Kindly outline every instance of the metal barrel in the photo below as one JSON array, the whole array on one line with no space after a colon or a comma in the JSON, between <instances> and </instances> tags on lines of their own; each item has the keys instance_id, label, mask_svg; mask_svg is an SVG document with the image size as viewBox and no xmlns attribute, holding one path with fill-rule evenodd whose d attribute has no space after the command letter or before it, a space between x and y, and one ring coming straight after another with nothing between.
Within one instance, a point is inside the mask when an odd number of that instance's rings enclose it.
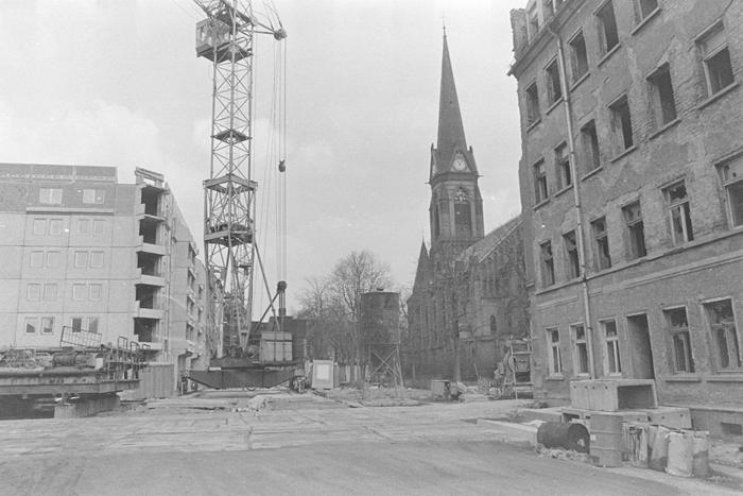
<instances>
[{"instance_id":1,"label":"metal barrel","mask_svg":"<svg viewBox=\"0 0 743 496\"><path fill-rule=\"evenodd\" d=\"M590 443L588 431L584 425L577 423L549 422L545 422L537 429L537 442L548 448L562 448L582 452L588 452Z\"/></svg>"}]
</instances>

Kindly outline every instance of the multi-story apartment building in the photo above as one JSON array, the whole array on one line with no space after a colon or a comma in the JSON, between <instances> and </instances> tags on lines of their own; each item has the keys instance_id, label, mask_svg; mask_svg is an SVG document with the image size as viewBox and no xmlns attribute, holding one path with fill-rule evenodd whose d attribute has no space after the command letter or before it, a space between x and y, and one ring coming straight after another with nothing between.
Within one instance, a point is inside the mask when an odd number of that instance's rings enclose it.
<instances>
[{"instance_id":1,"label":"multi-story apartment building","mask_svg":"<svg viewBox=\"0 0 743 496\"><path fill-rule=\"evenodd\" d=\"M517 78L522 136L520 179L528 278L531 289L532 331L538 389L555 403L568 401L570 379L608 377L654 379L661 404L691 407L695 425L740 435L743 424L743 361L741 357L743 306L743 95L740 88L743 66L743 0L531 0L525 9L512 11L515 60L510 72Z\"/></svg>"},{"instance_id":2,"label":"multi-story apartment building","mask_svg":"<svg viewBox=\"0 0 743 496\"><path fill-rule=\"evenodd\" d=\"M196 257L197 247L162 175L137 168L135 184L118 184L115 168L16 164L0 164L0 257L3 261L0 271L0 347L51 348L59 346L63 328L72 333L85 332L99 335L101 343L116 343L120 337L146 345L151 361L177 364L174 378L193 366L205 366L209 356L205 323L205 268Z\"/></svg>"}]
</instances>

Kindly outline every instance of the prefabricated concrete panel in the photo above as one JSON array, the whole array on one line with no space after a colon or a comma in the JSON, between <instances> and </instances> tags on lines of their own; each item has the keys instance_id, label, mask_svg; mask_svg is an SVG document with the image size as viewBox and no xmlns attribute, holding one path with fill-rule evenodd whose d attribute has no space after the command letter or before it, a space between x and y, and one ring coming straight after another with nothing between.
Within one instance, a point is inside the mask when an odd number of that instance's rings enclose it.
<instances>
[{"instance_id":1,"label":"prefabricated concrete panel","mask_svg":"<svg viewBox=\"0 0 743 496\"><path fill-rule=\"evenodd\" d=\"M333 361L327 360L314 360L312 370L312 387L315 389L332 389L334 386L334 365Z\"/></svg>"}]
</instances>

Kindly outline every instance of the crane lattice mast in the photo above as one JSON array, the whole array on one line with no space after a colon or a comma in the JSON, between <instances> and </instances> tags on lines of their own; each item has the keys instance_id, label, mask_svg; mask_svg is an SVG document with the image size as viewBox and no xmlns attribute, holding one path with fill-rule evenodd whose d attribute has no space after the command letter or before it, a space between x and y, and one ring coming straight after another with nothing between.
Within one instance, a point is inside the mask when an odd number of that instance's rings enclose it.
<instances>
[{"instance_id":1,"label":"crane lattice mast","mask_svg":"<svg viewBox=\"0 0 743 496\"><path fill-rule=\"evenodd\" d=\"M196 55L211 60L213 67L213 86L210 175L204 182L204 245L209 291L206 299L215 305L207 310L207 323L221 338L223 323L221 313L233 313L232 320L236 325L239 342L225 344L246 348L250 327L252 309L253 277L257 255L255 240L255 197L258 184L253 179L252 146L253 49L255 33L268 33L278 40L285 37L285 31L261 23L254 17L250 0L194 0L208 17L196 25ZM221 354L222 348L221 342L218 347Z\"/></svg>"}]
</instances>

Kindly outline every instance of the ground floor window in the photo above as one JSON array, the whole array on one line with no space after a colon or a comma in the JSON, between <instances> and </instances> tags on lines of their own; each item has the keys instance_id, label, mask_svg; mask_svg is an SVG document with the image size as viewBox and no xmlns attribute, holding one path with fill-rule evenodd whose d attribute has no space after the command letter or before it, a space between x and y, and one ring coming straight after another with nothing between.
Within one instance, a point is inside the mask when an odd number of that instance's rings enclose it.
<instances>
[{"instance_id":1,"label":"ground floor window","mask_svg":"<svg viewBox=\"0 0 743 496\"><path fill-rule=\"evenodd\" d=\"M562 363L559 342L559 332L557 328L549 328L547 331L547 339L549 347L549 352L548 356L549 364L549 371L550 375L562 375Z\"/></svg>"},{"instance_id":2,"label":"ground floor window","mask_svg":"<svg viewBox=\"0 0 743 496\"><path fill-rule=\"evenodd\" d=\"M728 299L704 304L712 336L713 353L718 370L733 370L741 368L741 359L739 349L739 345L732 304L732 300Z\"/></svg>"},{"instance_id":3,"label":"ground floor window","mask_svg":"<svg viewBox=\"0 0 743 496\"><path fill-rule=\"evenodd\" d=\"M622 369L621 366L619 339L616 322L612 320L601 322L604 333L605 343L605 369L606 375L614 375L621 374Z\"/></svg>"},{"instance_id":4,"label":"ground floor window","mask_svg":"<svg viewBox=\"0 0 743 496\"><path fill-rule=\"evenodd\" d=\"M574 370L576 375L589 375L589 370L588 349L585 328L583 324L571 325L571 332L573 339L574 357L573 355L574 365Z\"/></svg>"},{"instance_id":5,"label":"ground floor window","mask_svg":"<svg viewBox=\"0 0 743 496\"><path fill-rule=\"evenodd\" d=\"M676 373L692 373L695 371L692 353L691 341L686 309L682 307L663 311L666 321L672 344L672 352L673 356L672 361L673 371Z\"/></svg>"}]
</instances>

